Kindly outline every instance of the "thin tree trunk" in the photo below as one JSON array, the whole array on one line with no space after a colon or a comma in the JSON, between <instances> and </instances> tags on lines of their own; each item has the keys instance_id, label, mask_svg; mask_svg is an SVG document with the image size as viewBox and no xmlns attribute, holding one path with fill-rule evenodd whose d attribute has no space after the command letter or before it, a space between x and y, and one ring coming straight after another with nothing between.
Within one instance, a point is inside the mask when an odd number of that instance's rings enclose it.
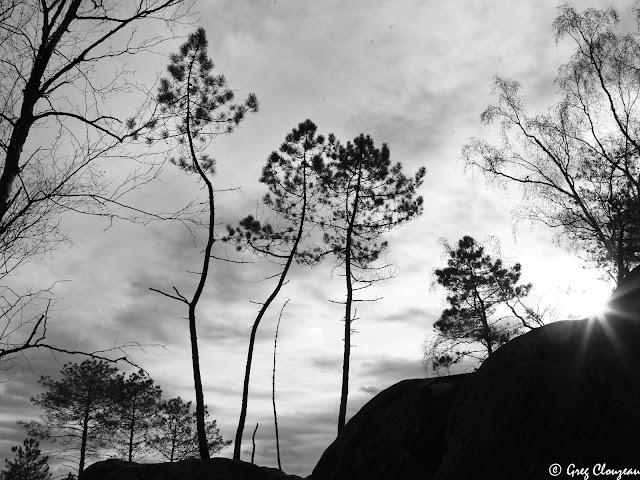
<instances>
[{"instance_id":1,"label":"thin tree trunk","mask_svg":"<svg viewBox=\"0 0 640 480\"><path fill-rule=\"evenodd\" d=\"M128 461L131 462L132 460L133 445L135 426L135 412L136 400L137 394L133 397L132 412L130 425L129 448Z\"/></svg>"},{"instance_id":2,"label":"thin tree trunk","mask_svg":"<svg viewBox=\"0 0 640 480\"><path fill-rule=\"evenodd\" d=\"M276 329L274 344L273 368L272 381L272 398L274 417L275 430L276 442L276 448L277 456L278 467L282 472L281 460L280 456L279 435L277 418L275 396L275 383L276 361L276 355L277 341L280 322L282 315L282 313L287 304L289 300L288 298L281 310Z\"/></svg>"},{"instance_id":3,"label":"thin tree trunk","mask_svg":"<svg viewBox=\"0 0 640 480\"><path fill-rule=\"evenodd\" d=\"M255 437L258 427L259 424L257 422L252 437L252 447L251 464L254 464L255 446Z\"/></svg>"},{"instance_id":4,"label":"thin tree trunk","mask_svg":"<svg viewBox=\"0 0 640 480\"><path fill-rule=\"evenodd\" d=\"M624 259L624 229L622 225L620 225L620 232L618 237L617 268L616 288L623 279L627 276L628 272L625 266Z\"/></svg>"},{"instance_id":5,"label":"thin tree trunk","mask_svg":"<svg viewBox=\"0 0 640 480\"><path fill-rule=\"evenodd\" d=\"M177 425L174 425L173 436L172 441L172 445L170 457L170 462L174 461L175 448L177 441Z\"/></svg>"},{"instance_id":6,"label":"thin tree trunk","mask_svg":"<svg viewBox=\"0 0 640 480\"><path fill-rule=\"evenodd\" d=\"M89 416L90 412L91 399L91 392L88 392L87 397L84 414L81 444L80 451L80 460L79 465L78 476L79 478L84 469L86 450L87 445L88 427Z\"/></svg>"},{"instance_id":7,"label":"thin tree trunk","mask_svg":"<svg viewBox=\"0 0 640 480\"><path fill-rule=\"evenodd\" d=\"M306 158L303 164L303 201L301 217L298 232L294 243L278 282L275 288L260 310L258 315L255 320L251 330L243 388L243 393L239 423L235 438L233 460L240 460L242 437L246 418L248 403L248 394L253 351L255 342L256 333L260 322L267 310L278 294L284 282L294 258L301 238L302 237L307 208L306 173Z\"/></svg>"},{"instance_id":8,"label":"thin tree trunk","mask_svg":"<svg viewBox=\"0 0 640 480\"><path fill-rule=\"evenodd\" d=\"M481 320L483 328L483 333L482 335L485 341L486 346L488 351L488 356L491 356L493 352L492 344L490 336L490 330L487 319L485 306L483 301L478 292L474 287L475 297L480 305L480 312Z\"/></svg>"},{"instance_id":9,"label":"thin tree trunk","mask_svg":"<svg viewBox=\"0 0 640 480\"><path fill-rule=\"evenodd\" d=\"M204 260L199 283L192 299L189 303L189 325L194 377L194 385L196 397L196 418L197 434L200 456L204 460L210 458L207 442L204 417L204 404L202 383L199 362L195 313L196 306L200 298L206 282L213 245L215 241L215 211L214 194L212 184L198 163L190 127L190 82L193 64L193 60L189 68L189 76L187 84L187 105L186 128L190 151L194 167L207 186L209 205L208 237L204 255Z\"/></svg>"},{"instance_id":10,"label":"thin tree trunk","mask_svg":"<svg viewBox=\"0 0 640 480\"><path fill-rule=\"evenodd\" d=\"M349 377L350 349L351 317L351 310L353 299L353 286L351 270L351 247L352 237L356 216L358 209L362 173L360 165L354 202L350 220L346 235L345 258L345 272L347 292L347 296L345 308L344 350L343 359L343 370L338 425L338 435L341 434L346 423L346 414L348 393ZM347 207L348 209L348 195L346 196Z\"/></svg>"}]
</instances>

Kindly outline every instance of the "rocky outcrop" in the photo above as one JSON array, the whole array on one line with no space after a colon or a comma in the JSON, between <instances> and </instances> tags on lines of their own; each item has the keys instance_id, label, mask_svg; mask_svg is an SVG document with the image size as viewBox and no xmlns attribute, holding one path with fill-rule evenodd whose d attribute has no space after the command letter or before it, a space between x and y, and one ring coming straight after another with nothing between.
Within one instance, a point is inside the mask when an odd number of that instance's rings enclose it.
<instances>
[{"instance_id":1,"label":"rocky outcrop","mask_svg":"<svg viewBox=\"0 0 640 480\"><path fill-rule=\"evenodd\" d=\"M223 458L213 458L205 461L197 460L188 460L170 463L140 464L114 459L98 462L88 467L81 476L79 480L300 480L301 477L294 475L288 475L276 469L257 466L249 463Z\"/></svg>"},{"instance_id":2,"label":"rocky outcrop","mask_svg":"<svg viewBox=\"0 0 640 480\"><path fill-rule=\"evenodd\" d=\"M435 478L439 480L488 479L528 479L551 478L548 471L555 463L567 479L567 467L587 468L591 479L596 477L599 464L613 469L640 468L640 456L637 440L640 429L640 300L639 269L615 293L610 304L611 309L604 317L553 323L514 339L501 348L484 363L460 392L453 407L446 435L442 464Z\"/></svg>"},{"instance_id":3,"label":"rocky outcrop","mask_svg":"<svg viewBox=\"0 0 640 480\"><path fill-rule=\"evenodd\" d=\"M327 450L314 470L312 480L391 479L479 480L553 478L549 470L563 478L615 478L626 469L640 469L640 455L637 440L640 429L640 268L636 268L620 285L609 301L609 309L604 317L553 323L514 339L502 347L472 375L423 380L405 380L374 397L346 426L344 432Z\"/></svg>"},{"instance_id":4,"label":"rocky outcrop","mask_svg":"<svg viewBox=\"0 0 640 480\"><path fill-rule=\"evenodd\" d=\"M369 401L346 425L344 431L324 453L311 475L314 480L361 479L376 480L405 480L414 479L427 480L432 478L440 463L449 411L457 390L468 380L469 375L457 375L443 378L405 380L388 388Z\"/></svg>"}]
</instances>

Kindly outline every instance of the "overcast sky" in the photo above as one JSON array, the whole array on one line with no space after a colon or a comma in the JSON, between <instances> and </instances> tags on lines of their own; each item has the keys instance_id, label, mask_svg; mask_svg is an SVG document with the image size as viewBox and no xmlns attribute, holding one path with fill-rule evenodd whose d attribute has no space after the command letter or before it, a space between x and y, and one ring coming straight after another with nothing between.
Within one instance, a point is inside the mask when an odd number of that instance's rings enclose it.
<instances>
[{"instance_id":1,"label":"overcast sky","mask_svg":"<svg viewBox=\"0 0 640 480\"><path fill-rule=\"evenodd\" d=\"M496 133L480 124L480 113L492 102L491 85L494 74L520 80L530 112L542 111L557 101L554 77L572 47L567 42L555 43L552 26L560 1L548 0L532 2L459 0L454 2L416 1L200 1L198 25L207 29L210 55L239 97L255 91L260 102L260 113L249 116L231 136L215 140L210 153L219 161L216 188L242 187L240 192L218 194L218 219L231 224L253 211L266 189L257 181L268 154L282 143L287 132L309 117L323 134L333 133L345 142L362 133L371 135L378 146L388 143L393 161L400 161L410 175L424 165L428 172L420 193L424 198L423 216L389 234L389 259L396 262L398 275L369 293L381 301L358 305L351 361L348 419L378 391L404 379L424 376L422 343L444 307L443 292L431 289L433 270L446 264L439 238L454 242L468 234L481 241L490 236L499 237L503 259L522 263L524 281L534 283L534 300L556 308L558 319L585 316L608 297L609 287L598 281L596 272L583 269L579 260L552 244L553 232L541 226L519 225L515 236L510 212L521 200L520 190L498 191L486 186L483 176L464 171L459 150L472 135L487 138ZM47 339L61 347L93 350L129 341L165 346L128 350L134 360L147 370L168 397L194 398L189 340L185 306L150 291L149 287L192 294L197 279L186 271L200 270L203 236L195 248L189 232L178 224L131 225L117 222L113 227L93 218L69 215L62 223L75 242L25 266L20 283L41 288L56 280L69 280L55 287L61 309L53 313ZM242 458L249 461L253 427L260 422L256 438L256 464L276 466L271 394L273 339L279 310L287 297L291 299L283 313L278 341L277 400L283 470L306 476L337 433L343 343L342 306L330 302L344 299L343 278L331 273L330 262L314 269L295 267L287 284L261 324L255 349ZM250 328L260 306L273 287L274 280L255 283L276 269L262 261L246 265L214 264L197 315L205 400L225 439L235 438ZM39 393L39 375L57 375L65 361L83 361L44 353L29 355L32 367L5 372L0 389L0 458L11 457L10 446L21 443L26 435L14 422L38 416L28 398ZM134 200L145 206L161 205L176 209L200 193L194 179L167 164L158 183L137 193ZM149 85L165 67L168 59L157 53L129 66L138 82ZM589 4L599 8L614 6L624 15L630 2L600 0ZM180 40L163 45L162 54L176 50ZM133 96L121 104L136 104Z\"/></svg>"}]
</instances>

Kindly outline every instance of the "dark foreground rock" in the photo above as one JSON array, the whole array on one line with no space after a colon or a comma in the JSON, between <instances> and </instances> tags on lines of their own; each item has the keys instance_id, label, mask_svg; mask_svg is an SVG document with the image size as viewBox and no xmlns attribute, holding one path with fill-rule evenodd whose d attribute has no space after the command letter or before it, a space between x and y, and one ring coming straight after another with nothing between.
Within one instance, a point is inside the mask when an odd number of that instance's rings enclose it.
<instances>
[{"instance_id":1,"label":"dark foreground rock","mask_svg":"<svg viewBox=\"0 0 640 480\"><path fill-rule=\"evenodd\" d=\"M417 379L405 380L390 387L377 395L362 408L346 425L344 431L324 453L312 474L313 480L353 479L428 480L432 478L440 463L449 411L457 390L469 379L469 375L456 375L434 379Z\"/></svg>"},{"instance_id":2,"label":"dark foreground rock","mask_svg":"<svg viewBox=\"0 0 640 480\"><path fill-rule=\"evenodd\" d=\"M394 479L454 480L580 478L640 478L640 293L640 268L636 268L621 284L610 300L610 309L603 317L553 323L518 337L502 347L472 375L425 380L406 380L391 387L372 399L347 425L343 434L327 449L313 472L313 480Z\"/></svg>"},{"instance_id":3,"label":"dark foreground rock","mask_svg":"<svg viewBox=\"0 0 640 480\"><path fill-rule=\"evenodd\" d=\"M549 470L554 463L562 469L559 478L571 478L572 466L587 469L588 476L574 473L573 478L618 478L617 473L601 476L598 465L606 464L607 469L640 469L640 339L640 290L628 288L638 279L638 274L624 285L624 291L614 296L614 309L603 318L556 322L518 337L501 348L479 368L461 391L454 405L446 435L442 464L435 478L439 480L490 479L550 479Z\"/></svg>"},{"instance_id":4,"label":"dark foreground rock","mask_svg":"<svg viewBox=\"0 0 640 480\"><path fill-rule=\"evenodd\" d=\"M294 475L288 475L276 469L258 466L244 462L223 458L214 458L205 461L197 460L189 460L170 463L140 464L113 459L95 463L87 468L83 473L79 480L300 480L301 477Z\"/></svg>"}]
</instances>

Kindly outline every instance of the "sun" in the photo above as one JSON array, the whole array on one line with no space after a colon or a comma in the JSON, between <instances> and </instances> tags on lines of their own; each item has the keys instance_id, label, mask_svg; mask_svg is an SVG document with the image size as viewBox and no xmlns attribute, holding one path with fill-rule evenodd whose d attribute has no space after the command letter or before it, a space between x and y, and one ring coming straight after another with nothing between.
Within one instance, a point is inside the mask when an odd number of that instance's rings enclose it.
<instances>
[{"instance_id":1,"label":"sun","mask_svg":"<svg viewBox=\"0 0 640 480\"><path fill-rule=\"evenodd\" d=\"M563 311L575 318L597 317L600 318L608 312L608 302L611 292L609 288L605 286L598 285L592 288L581 291L574 291L563 299L561 307Z\"/></svg>"}]
</instances>

